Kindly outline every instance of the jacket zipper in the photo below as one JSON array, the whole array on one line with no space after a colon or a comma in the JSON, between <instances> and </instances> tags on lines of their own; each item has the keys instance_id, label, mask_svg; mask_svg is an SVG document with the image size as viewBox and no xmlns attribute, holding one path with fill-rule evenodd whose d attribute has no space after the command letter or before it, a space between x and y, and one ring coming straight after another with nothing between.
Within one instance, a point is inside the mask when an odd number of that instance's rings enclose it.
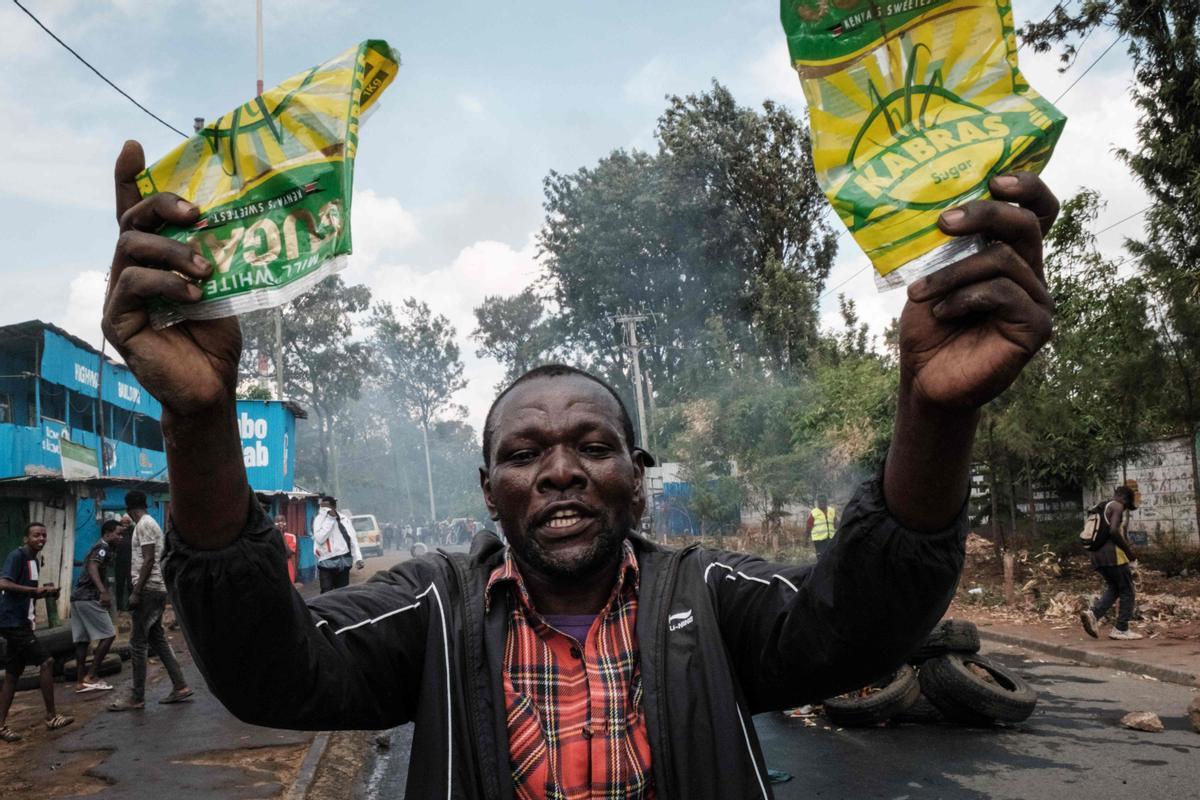
<instances>
[{"instance_id":1,"label":"jacket zipper","mask_svg":"<svg viewBox=\"0 0 1200 800\"><path fill-rule=\"evenodd\" d=\"M664 577L660 603L661 608L657 616L655 642L660 657L657 667L657 697L659 722L659 750L664 762L662 774L666 776L672 775L670 741L666 731L668 727L666 701L667 694L666 672L667 650L666 641L668 609L668 599L673 591L676 568L683 555L697 546L692 545L674 553L668 563ZM673 796L674 788L663 787L663 791L655 793L665 797Z\"/></svg>"},{"instance_id":2,"label":"jacket zipper","mask_svg":"<svg viewBox=\"0 0 1200 800\"><path fill-rule=\"evenodd\" d=\"M463 601L459 603L459 612L462 624L462 629L469 637L471 633L466 609L467 597L467 580L461 565L444 553L439 550L439 554L449 563L459 585L459 591ZM480 740L477 729L477 702L474 683L474 675L472 670L468 684L464 689L467 704L470 739L473 747L480 748ZM484 776L480 770L481 777L483 777L486 796L490 798L496 798L495 776ZM467 658L469 667L471 659L468 651Z\"/></svg>"}]
</instances>

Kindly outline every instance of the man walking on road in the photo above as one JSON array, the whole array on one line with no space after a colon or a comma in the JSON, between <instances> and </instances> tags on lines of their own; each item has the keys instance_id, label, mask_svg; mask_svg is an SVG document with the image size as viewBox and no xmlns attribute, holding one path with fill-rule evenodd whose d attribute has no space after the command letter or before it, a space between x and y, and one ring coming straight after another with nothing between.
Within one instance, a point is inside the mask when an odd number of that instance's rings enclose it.
<instances>
[{"instance_id":1,"label":"man walking on road","mask_svg":"<svg viewBox=\"0 0 1200 800\"><path fill-rule=\"evenodd\" d=\"M409 559L363 584L306 601L289 586L279 534L252 500L235 421L240 335L237 319L190 321L156 331L148 310L160 298L196 303L213 265L185 245L151 233L166 223L194 226L201 210L167 193L141 199L135 180L145 165L141 146L130 142L116 162L117 211L122 231L114 258L102 328L145 387L161 401L173 504L169 573L177 611L212 691L242 720L276 727L382 729L414 721L407 797L482 797L770 798L770 791L751 716L849 691L900 665L946 611L962 568L972 448L979 408L1007 388L1050 335L1052 302L1043 276L1041 243L1059 208L1051 192L1032 174L1000 176L988 182L992 198L945 211L938 224L947 235L979 235L988 247L910 286L899 328L900 384L893 439L880 475L862 485L846 510L834 546L817 565L795 566L696 546L669 551L637 534L650 455L636 445L631 419L616 393L600 379L564 365L538 368L516 380L493 404L484 427L480 490L509 542L481 532L468 552Z\"/></svg>"},{"instance_id":2,"label":"man walking on road","mask_svg":"<svg viewBox=\"0 0 1200 800\"><path fill-rule=\"evenodd\" d=\"M144 708L144 698L148 650L154 650L173 683L173 690L159 702L163 704L176 703L192 699L193 691L187 684L177 660L163 631L162 620L167 597L161 566L164 543L163 533L157 522L148 512L146 494L135 490L127 493L125 500L127 511L134 523L131 546L132 588L129 601L132 619L130 646L133 675L130 698L109 704L109 711L139 710Z\"/></svg>"},{"instance_id":3,"label":"man walking on road","mask_svg":"<svg viewBox=\"0 0 1200 800\"><path fill-rule=\"evenodd\" d=\"M110 519L102 523L100 539L89 551L71 594L71 627L76 653L77 693L112 690L112 686L100 678L98 671L115 638L115 631L110 613L113 602L107 583L108 566L115 561L116 549L120 541L122 528L118 521ZM86 668L89 645L93 642L97 643L90 671Z\"/></svg>"},{"instance_id":4,"label":"man walking on road","mask_svg":"<svg viewBox=\"0 0 1200 800\"><path fill-rule=\"evenodd\" d=\"M816 497L816 504L811 511L807 521L806 530L808 535L814 546L818 561L827 552L832 545L836 531L836 509L828 504L827 495L821 494Z\"/></svg>"},{"instance_id":5,"label":"man walking on road","mask_svg":"<svg viewBox=\"0 0 1200 800\"><path fill-rule=\"evenodd\" d=\"M313 540L317 563L321 595L331 590L348 586L351 565L360 570L364 568L364 561L350 517L338 511L336 498L325 496L319 500L321 508L313 522Z\"/></svg>"},{"instance_id":6,"label":"man walking on road","mask_svg":"<svg viewBox=\"0 0 1200 800\"><path fill-rule=\"evenodd\" d=\"M47 529L41 522L32 522L26 528L23 544L8 555L0 572L0 636L5 640L7 656L5 677L0 692L0 741L11 742L19 741L22 737L7 725L7 718L15 693L18 680L27 665L37 665L39 669L40 688L45 708L45 725L50 730L57 730L72 723L74 718L56 713L52 670L53 660L34 634L36 599L59 596L59 589L51 585L39 586L40 563L39 556L47 541Z\"/></svg>"},{"instance_id":7,"label":"man walking on road","mask_svg":"<svg viewBox=\"0 0 1200 800\"><path fill-rule=\"evenodd\" d=\"M1115 625L1107 636L1115 640L1136 640L1144 638L1142 634L1128 629L1136 602L1131 564L1137 560L1127 536L1129 512L1137 509L1134 493L1128 486L1118 486L1102 511L1109 533L1107 540L1099 549L1091 552L1093 567L1104 579L1107 588L1091 607L1081 613L1081 621L1085 630L1091 637L1099 638L1099 623L1119 599L1119 609Z\"/></svg>"}]
</instances>

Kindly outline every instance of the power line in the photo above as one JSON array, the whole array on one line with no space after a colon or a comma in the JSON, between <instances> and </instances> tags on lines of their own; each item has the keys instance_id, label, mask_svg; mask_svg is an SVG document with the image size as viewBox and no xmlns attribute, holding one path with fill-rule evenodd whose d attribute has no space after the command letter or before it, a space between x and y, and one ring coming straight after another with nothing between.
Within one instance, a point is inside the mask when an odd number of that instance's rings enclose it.
<instances>
[{"instance_id":1,"label":"power line","mask_svg":"<svg viewBox=\"0 0 1200 800\"><path fill-rule=\"evenodd\" d=\"M1153 207L1153 203L1134 213L1115 222L1096 232L1093 235L1097 236L1106 232L1132 219L1145 213Z\"/></svg>"},{"instance_id":2,"label":"power line","mask_svg":"<svg viewBox=\"0 0 1200 800\"><path fill-rule=\"evenodd\" d=\"M28 16L46 33L106 83L144 112L157 121L174 132L187 139L188 135L171 125L148 109L115 84L67 44L44 24L29 10L17 0L13 0L14 4Z\"/></svg>"},{"instance_id":3,"label":"power line","mask_svg":"<svg viewBox=\"0 0 1200 800\"><path fill-rule=\"evenodd\" d=\"M1124 39L1124 34L1121 34L1107 47L1100 54L1097 58L1090 63L1086 69L1057 97L1052 101L1056 104L1068 93L1099 63L1115 45Z\"/></svg>"}]
</instances>

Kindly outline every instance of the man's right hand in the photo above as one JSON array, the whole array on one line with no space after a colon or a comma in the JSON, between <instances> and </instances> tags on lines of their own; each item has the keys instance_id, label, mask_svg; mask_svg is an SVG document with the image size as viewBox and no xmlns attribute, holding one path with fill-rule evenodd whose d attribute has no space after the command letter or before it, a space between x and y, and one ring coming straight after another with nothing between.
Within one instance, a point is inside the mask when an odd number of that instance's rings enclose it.
<instances>
[{"instance_id":1,"label":"man's right hand","mask_svg":"<svg viewBox=\"0 0 1200 800\"><path fill-rule=\"evenodd\" d=\"M164 224L189 225L198 219L199 209L175 195L164 192L142 199L135 180L146 164L140 144L127 141L117 159L115 171L116 210L120 231L109 279L102 329L139 381L163 406L162 424L171 486L173 527L188 544L201 549L218 549L231 543L245 525L250 497L236 424L236 387L242 335L236 318L184 322L156 331L150 323L150 304L162 299L185 304L198 302L202 293L197 283L211 274L212 266L187 245L157 234Z\"/></svg>"},{"instance_id":2,"label":"man's right hand","mask_svg":"<svg viewBox=\"0 0 1200 800\"><path fill-rule=\"evenodd\" d=\"M199 209L171 193L161 193L142 199L135 180L146 164L141 144L129 140L118 155L115 171L116 211L120 232L110 273L102 326L106 338L116 348L141 384L162 403L166 412L187 417L234 400L242 335L236 318L205 321L186 321L158 331L151 327L148 308L152 301L164 299L180 303L194 303L201 298L201 289L193 282L209 277L213 266L186 245L155 233L166 223L185 225L197 221Z\"/></svg>"}]
</instances>

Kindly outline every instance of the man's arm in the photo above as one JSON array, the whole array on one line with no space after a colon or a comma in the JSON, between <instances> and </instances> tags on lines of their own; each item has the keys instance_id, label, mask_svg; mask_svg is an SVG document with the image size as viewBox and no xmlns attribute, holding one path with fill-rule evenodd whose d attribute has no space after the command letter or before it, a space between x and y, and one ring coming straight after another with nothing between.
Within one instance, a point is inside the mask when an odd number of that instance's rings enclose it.
<instances>
[{"instance_id":1,"label":"man's arm","mask_svg":"<svg viewBox=\"0 0 1200 800\"><path fill-rule=\"evenodd\" d=\"M702 576L715 601L720 628L752 713L800 705L863 686L898 666L941 617L952 599L964 558L962 543L966 530L965 514L939 532L915 532L897 523L884 501L879 477L864 483L844 511L843 522L830 550L816 565L795 566L770 563L752 555L706 551Z\"/></svg>"},{"instance_id":2,"label":"man's arm","mask_svg":"<svg viewBox=\"0 0 1200 800\"><path fill-rule=\"evenodd\" d=\"M830 555L809 571L792 573L750 561L715 587L724 633L756 710L855 687L896 666L945 611L962 567L971 452L979 408L1005 390L1050 336L1052 301L1044 283L1042 237L1057 215L1058 201L1034 174L994 178L988 186L995 200L975 201L944 213L938 223L948 235L981 235L991 243L984 250L911 284L900 324L901 371L895 429L881 481L868 482L849 506ZM739 580L739 572L758 578Z\"/></svg>"},{"instance_id":3,"label":"man's arm","mask_svg":"<svg viewBox=\"0 0 1200 800\"><path fill-rule=\"evenodd\" d=\"M140 595L141 591L151 575L155 561L156 548L154 544L143 544L140 549L142 556L142 563L138 573L135 577L132 589L130 594Z\"/></svg>"},{"instance_id":4,"label":"man's arm","mask_svg":"<svg viewBox=\"0 0 1200 800\"><path fill-rule=\"evenodd\" d=\"M110 602L110 598L108 590L100 574L98 562L94 559L88 559L86 566L86 571L91 581L99 593L99 598L102 605L107 606Z\"/></svg>"},{"instance_id":5,"label":"man's arm","mask_svg":"<svg viewBox=\"0 0 1200 800\"><path fill-rule=\"evenodd\" d=\"M37 598L45 597L50 592L42 587L30 587L22 585L4 577L0 577L0 591L11 592L17 594L24 594L31 595Z\"/></svg>"},{"instance_id":6,"label":"man's arm","mask_svg":"<svg viewBox=\"0 0 1200 800\"><path fill-rule=\"evenodd\" d=\"M975 201L943 213L938 223L950 235L981 234L992 243L984 250L911 284L900 322L901 378L894 435L885 465L884 490L888 506L899 522L913 530L938 530L956 518L967 498L971 455L979 408L1007 388L1051 334L1053 302L1046 288L1042 259L1042 237L1057 216L1058 202L1036 175L1030 173L994 178L988 186L995 200Z\"/></svg>"},{"instance_id":7,"label":"man's arm","mask_svg":"<svg viewBox=\"0 0 1200 800\"><path fill-rule=\"evenodd\" d=\"M1105 512L1106 520L1109 526L1110 535L1113 539L1116 546L1122 550L1130 561L1136 560L1131 543L1128 540L1122 528L1122 524L1125 511L1123 506L1114 502L1109 502L1106 507Z\"/></svg>"},{"instance_id":8,"label":"man's arm","mask_svg":"<svg viewBox=\"0 0 1200 800\"><path fill-rule=\"evenodd\" d=\"M336 527L331 516L322 510L314 519L313 524L313 539L314 547L318 548L326 543L331 533Z\"/></svg>"},{"instance_id":9,"label":"man's arm","mask_svg":"<svg viewBox=\"0 0 1200 800\"><path fill-rule=\"evenodd\" d=\"M186 245L155 234L164 224L194 225L200 210L178 197L164 192L142 200L135 181L145 164L141 146L127 141L118 158L115 173L117 215L121 232L114 256L104 308L103 331L143 386L160 401L172 499L171 544L163 568L194 654L215 694L238 716L254 723L293 727L388 727L400 723L415 701L427 619L421 614L395 614L385 634L370 624L338 635L343 619L358 622L401 607L423 608L404 585L383 583L353 592L354 599L319 601L311 612L289 582L278 533L268 521L264 528L247 480L235 418L237 371L242 339L236 318L183 322L157 331L150 323L149 306L161 300L193 304L203 295L197 283L211 274L212 265Z\"/></svg>"}]
</instances>

